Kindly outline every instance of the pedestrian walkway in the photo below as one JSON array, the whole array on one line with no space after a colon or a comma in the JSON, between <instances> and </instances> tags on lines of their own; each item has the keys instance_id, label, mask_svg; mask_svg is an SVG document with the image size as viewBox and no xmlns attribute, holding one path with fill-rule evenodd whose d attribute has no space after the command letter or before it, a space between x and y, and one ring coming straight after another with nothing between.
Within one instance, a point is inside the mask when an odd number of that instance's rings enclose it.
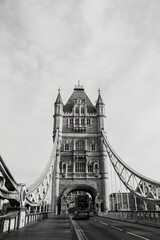
<instances>
[{"instance_id":1,"label":"pedestrian walkway","mask_svg":"<svg viewBox=\"0 0 160 240\"><path fill-rule=\"evenodd\" d=\"M13 232L8 233L3 236L3 239L20 240L52 240L71 240L72 238L71 230L70 228L70 224L69 220L67 216L53 216L55 217L48 218L36 223L26 227Z\"/></svg>"}]
</instances>

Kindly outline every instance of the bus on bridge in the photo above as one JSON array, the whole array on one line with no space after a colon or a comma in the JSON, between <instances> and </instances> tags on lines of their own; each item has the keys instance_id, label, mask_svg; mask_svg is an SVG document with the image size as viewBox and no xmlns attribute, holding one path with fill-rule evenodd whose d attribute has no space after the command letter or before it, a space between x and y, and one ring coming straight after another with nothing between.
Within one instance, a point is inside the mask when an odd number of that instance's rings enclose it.
<instances>
[{"instance_id":1,"label":"bus on bridge","mask_svg":"<svg viewBox=\"0 0 160 240\"><path fill-rule=\"evenodd\" d=\"M87 194L79 194L81 195L76 195L75 198L75 202L74 217L76 219L89 219L90 217L90 202L89 195Z\"/></svg>"}]
</instances>

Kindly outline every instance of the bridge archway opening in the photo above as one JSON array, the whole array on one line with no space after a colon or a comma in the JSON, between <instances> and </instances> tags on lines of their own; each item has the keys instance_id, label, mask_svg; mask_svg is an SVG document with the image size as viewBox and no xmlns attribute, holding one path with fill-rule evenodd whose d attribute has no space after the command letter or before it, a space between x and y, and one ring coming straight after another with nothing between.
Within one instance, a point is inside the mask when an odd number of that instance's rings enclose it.
<instances>
[{"instance_id":1,"label":"bridge archway opening","mask_svg":"<svg viewBox=\"0 0 160 240\"><path fill-rule=\"evenodd\" d=\"M88 194L90 198L90 211L94 213L98 211L97 204L96 202L98 194L96 189L94 187L87 185L74 185L66 188L59 197L58 200L58 207L57 205L58 210L57 214L62 214L68 212L69 208L72 212L72 209L74 209L74 200L76 195L81 194Z\"/></svg>"}]
</instances>

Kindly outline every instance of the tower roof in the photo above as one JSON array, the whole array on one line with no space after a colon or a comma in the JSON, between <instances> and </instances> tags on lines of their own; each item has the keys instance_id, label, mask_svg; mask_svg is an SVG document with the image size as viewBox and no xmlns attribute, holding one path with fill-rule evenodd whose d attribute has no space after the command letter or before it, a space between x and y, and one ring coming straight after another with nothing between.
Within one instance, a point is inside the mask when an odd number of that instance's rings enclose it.
<instances>
[{"instance_id":1,"label":"tower roof","mask_svg":"<svg viewBox=\"0 0 160 240\"><path fill-rule=\"evenodd\" d=\"M74 90L77 90L82 91L80 90L84 91L83 85L80 85L80 81L79 80L77 86L76 84Z\"/></svg>"},{"instance_id":2,"label":"tower roof","mask_svg":"<svg viewBox=\"0 0 160 240\"><path fill-rule=\"evenodd\" d=\"M96 104L96 105L99 104L104 105L104 103L101 96L100 89L98 91L98 98Z\"/></svg>"},{"instance_id":3,"label":"tower roof","mask_svg":"<svg viewBox=\"0 0 160 240\"><path fill-rule=\"evenodd\" d=\"M78 85L75 85L75 86L74 90L72 94L65 105L64 106L63 108L64 112L71 112L73 107L74 101L80 98L81 100L85 100L85 104L87 105L88 113L96 113L96 109L88 97L84 90L83 86L78 82Z\"/></svg>"},{"instance_id":4,"label":"tower roof","mask_svg":"<svg viewBox=\"0 0 160 240\"><path fill-rule=\"evenodd\" d=\"M55 102L55 104L62 104L63 105L62 97L61 96L60 91L60 87L58 90L58 94L57 98Z\"/></svg>"}]
</instances>

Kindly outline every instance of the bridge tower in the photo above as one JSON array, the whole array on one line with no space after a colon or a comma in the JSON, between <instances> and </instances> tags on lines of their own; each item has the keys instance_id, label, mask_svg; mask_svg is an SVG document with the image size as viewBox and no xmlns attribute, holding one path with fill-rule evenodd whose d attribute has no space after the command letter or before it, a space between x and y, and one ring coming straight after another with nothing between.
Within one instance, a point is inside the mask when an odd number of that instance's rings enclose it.
<instances>
[{"instance_id":1,"label":"bridge tower","mask_svg":"<svg viewBox=\"0 0 160 240\"><path fill-rule=\"evenodd\" d=\"M67 196L71 193L77 191L83 191L87 192L91 195L94 209L100 211L107 211L108 207L107 184L108 177L107 160L107 154L102 139L101 129L106 130L104 129L105 117L105 104L104 104L99 90L97 101L95 107L92 103L85 92L83 86L78 83L75 87L73 92L65 105L63 103L61 95L59 90L57 98L55 102L54 115L53 139L54 139L57 127L59 130L59 148L57 149L54 186L54 191L52 194L54 201L52 201L52 207L56 214L66 210L67 204Z\"/></svg>"}]
</instances>

